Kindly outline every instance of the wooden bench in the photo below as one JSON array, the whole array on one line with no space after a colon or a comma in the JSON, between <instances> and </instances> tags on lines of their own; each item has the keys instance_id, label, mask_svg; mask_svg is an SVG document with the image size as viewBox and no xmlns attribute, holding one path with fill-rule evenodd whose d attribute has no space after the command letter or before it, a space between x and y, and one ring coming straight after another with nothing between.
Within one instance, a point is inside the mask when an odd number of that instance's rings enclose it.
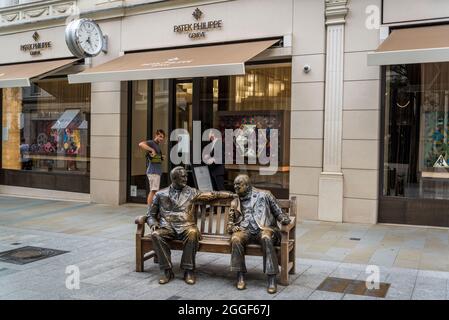
<instances>
[{"instance_id":1,"label":"wooden bench","mask_svg":"<svg viewBox=\"0 0 449 320\"><path fill-rule=\"evenodd\" d=\"M227 254L231 254L230 236L227 232L227 228L230 205L231 200L220 200L204 203L195 203L193 209L196 214L197 220L197 225L202 234L202 239L199 244L199 252L220 253ZM279 264L281 268L280 284L285 286L289 285L289 274L295 274L296 226L297 209L295 196L290 200L280 200L279 202L284 212L289 214L292 220L291 225L281 226L281 234L282 236L280 246L276 246ZM136 272L144 272L144 262L154 257L154 262L157 263L157 257L154 251L152 240L150 236L145 234L146 215L136 218L137 229L136 236ZM246 255L255 256L262 256L262 249L260 245L253 244L246 246ZM183 245L182 241L171 241L170 246L172 250L183 250Z\"/></svg>"}]
</instances>

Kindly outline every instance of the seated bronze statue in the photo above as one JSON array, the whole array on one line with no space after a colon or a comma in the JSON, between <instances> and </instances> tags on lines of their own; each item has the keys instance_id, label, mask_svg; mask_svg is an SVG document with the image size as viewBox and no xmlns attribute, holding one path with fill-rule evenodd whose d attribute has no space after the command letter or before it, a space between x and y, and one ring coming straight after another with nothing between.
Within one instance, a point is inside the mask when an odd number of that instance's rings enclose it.
<instances>
[{"instance_id":1,"label":"seated bronze statue","mask_svg":"<svg viewBox=\"0 0 449 320\"><path fill-rule=\"evenodd\" d=\"M232 250L231 261L231 271L237 272L237 289L242 290L246 289L245 274L247 271L245 261L245 246L250 243L257 243L262 246L263 254L263 268L264 272L268 277L268 284L267 289L268 293L272 294L277 292L277 284L276 277L279 272L278 258L276 253L275 246L279 244L281 239L280 232L277 222L286 225L290 224L291 220L282 210L274 196L268 191L257 189L251 186L249 177L246 175L239 175L234 182L234 187L238 197L232 201L229 217L228 232L232 234L231 241Z\"/></svg>"},{"instance_id":2,"label":"seated bronze statue","mask_svg":"<svg viewBox=\"0 0 449 320\"><path fill-rule=\"evenodd\" d=\"M210 201L218 199L234 198L233 194L229 192L201 192L194 188L187 186L187 171L182 167L176 167L171 171L170 175L172 183L171 186L156 193L155 197L149 208L147 215L147 223L150 228L156 254L159 260L159 264L163 274L159 281L160 284L165 284L174 278L170 247L168 242L171 240L182 240L184 244L181 262L181 267L184 271L184 279L187 284L195 284L195 259L201 235L196 225L196 220L195 215L192 209L194 201Z\"/></svg>"}]
</instances>

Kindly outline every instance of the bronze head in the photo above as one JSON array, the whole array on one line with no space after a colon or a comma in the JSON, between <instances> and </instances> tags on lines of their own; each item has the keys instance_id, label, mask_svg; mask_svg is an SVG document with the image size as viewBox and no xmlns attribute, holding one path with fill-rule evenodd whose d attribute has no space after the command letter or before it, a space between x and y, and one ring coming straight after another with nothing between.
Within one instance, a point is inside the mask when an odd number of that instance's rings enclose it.
<instances>
[{"instance_id":1,"label":"bronze head","mask_svg":"<svg viewBox=\"0 0 449 320\"><path fill-rule=\"evenodd\" d=\"M184 168L179 166L180 167L176 167L171 171L170 176L172 183L173 187L177 189L183 189L187 184L187 178L188 180L187 172Z\"/></svg>"},{"instance_id":2,"label":"bronze head","mask_svg":"<svg viewBox=\"0 0 449 320\"><path fill-rule=\"evenodd\" d=\"M234 181L234 188L236 193L239 197L243 197L247 195L250 192L251 188L251 184L250 179L248 175L238 175Z\"/></svg>"}]
</instances>

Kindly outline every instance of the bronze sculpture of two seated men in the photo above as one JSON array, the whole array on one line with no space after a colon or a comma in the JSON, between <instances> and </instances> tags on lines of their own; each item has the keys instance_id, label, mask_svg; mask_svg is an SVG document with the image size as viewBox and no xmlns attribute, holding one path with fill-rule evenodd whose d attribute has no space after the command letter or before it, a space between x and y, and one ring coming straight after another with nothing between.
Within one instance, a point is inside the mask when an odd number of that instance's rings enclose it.
<instances>
[{"instance_id":1,"label":"bronze sculpture of two seated men","mask_svg":"<svg viewBox=\"0 0 449 320\"><path fill-rule=\"evenodd\" d=\"M149 208L147 216L147 223L150 228L155 251L162 274L159 283L165 284L171 281L174 277L169 240L183 240L183 252L181 260L181 267L184 271L184 281L188 284L195 284L195 259L201 235L196 225L196 218L192 209L195 201L210 201L220 199L232 199L227 230L231 235L231 271L237 272L237 287L240 291L246 288L245 277L246 272L245 259L245 246L250 243L257 243L262 246L263 254L263 266L264 272L268 277L267 291L274 294L277 290L276 276L279 272L278 260L275 249L280 240L280 233L277 222L287 225L291 222L290 218L283 212L274 196L270 192L257 189L251 186L249 176L241 175L235 179L234 186L236 194L229 192L201 192L187 185L187 171L182 167L177 167L172 170L170 176L172 183L169 187L158 192Z\"/></svg>"}]
</instances>

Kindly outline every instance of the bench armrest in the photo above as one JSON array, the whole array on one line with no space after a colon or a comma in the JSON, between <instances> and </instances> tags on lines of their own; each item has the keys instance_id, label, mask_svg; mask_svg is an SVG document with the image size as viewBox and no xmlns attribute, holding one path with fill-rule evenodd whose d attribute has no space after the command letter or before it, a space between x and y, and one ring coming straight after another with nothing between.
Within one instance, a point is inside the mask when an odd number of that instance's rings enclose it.
<instances>
[{"instance_id":1,"label":"bench armrest","mask_svg":"<svg viewBox=\"0 0 449 320\"><path fill-rule=\"evenodd\" d=\"M137 224L136 236L141 237L143 237L145 233L145 225L147 220L147 216L140 216L135 219L135 224Z\"/></svg>"},{"instance_id":2,"label":"bench armrest","mask_svg":"<svg viewBox=\"0 0 449 320\"><path fill-rule=\"evenodd\" d=\"M282 225L281 228L281 232L286 233L290 232L296 225L296 218L294 217L290 217L291 219L291 223L288 225Z\"/></svg>"},{"instance_id":3,"label":"bench armrest","mask_svg":"<svg viewBox=\"0 0 449 320\"><path fill-rule=\"evenodd\" d=\"M142 225L144 225L145 224L147 220L147 216L140 216L135 219L135 224Z\"/></svg>"}]
</instances>

